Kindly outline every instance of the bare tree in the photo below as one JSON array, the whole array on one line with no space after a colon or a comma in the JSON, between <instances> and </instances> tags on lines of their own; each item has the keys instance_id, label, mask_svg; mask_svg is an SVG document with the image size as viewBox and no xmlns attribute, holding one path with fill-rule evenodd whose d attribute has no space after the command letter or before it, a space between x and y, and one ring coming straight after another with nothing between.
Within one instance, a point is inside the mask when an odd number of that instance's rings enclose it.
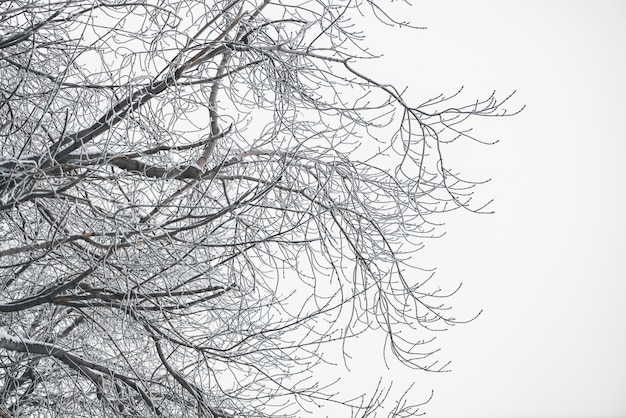
<instances>
[{"instance_id":1,"label":"bare tree","mask_svg":"<svg viewBox=\"0 0 626 418\"><path fill-rule=\"evenodd\" d=\"M409 260L416 243L433 234L431 215L459 208L482 210L469 205L473 183L464 181L443 162L446 144L469 134L459 125L470 116L505 115L494 96L461 107L457 95L435 97L417 105L406 103L401 91L361 73L360 58L372 58L351 18L358 12L403 27L372 0L354 2L241 0L110 0L5 0L0 5L0 416L182 416L227 417L303 416L317 404L340 403L354 416L374 416L385 391L350 400L340 397L315 371L327 343L345 340L372 329L386 334L387 347L408 367L436 371L446 367L430 357L431 331L456 323L441 300L443 296ZM414 416L417 407L397 401L391 416Z\"/></svg>"}]
</instances>

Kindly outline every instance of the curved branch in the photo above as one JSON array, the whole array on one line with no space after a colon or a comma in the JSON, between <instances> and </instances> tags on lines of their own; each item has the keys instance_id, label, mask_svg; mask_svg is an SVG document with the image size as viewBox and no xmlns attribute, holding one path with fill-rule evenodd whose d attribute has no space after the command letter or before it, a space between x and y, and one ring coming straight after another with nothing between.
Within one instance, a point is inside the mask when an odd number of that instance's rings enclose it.
<instances>
[{"instance_id":1,"label":"curved branch","mask_svg":"<svg viewBox=\"0 0 626 418\"><path fill-rule=\"evenodd\" d=\"M116 379L122 382L137 392L148 406L159 416L164 415L154 404L151 398L135 381L136 379L117 372L110 368L71 353L53 344L27 339L23 339L5 334L0 333L0 348L20 352L45 355L53 357L59 360L71 368L83 373L85 369L98 372L104 377L108 377Z\"/></svg>"}]
</instances>

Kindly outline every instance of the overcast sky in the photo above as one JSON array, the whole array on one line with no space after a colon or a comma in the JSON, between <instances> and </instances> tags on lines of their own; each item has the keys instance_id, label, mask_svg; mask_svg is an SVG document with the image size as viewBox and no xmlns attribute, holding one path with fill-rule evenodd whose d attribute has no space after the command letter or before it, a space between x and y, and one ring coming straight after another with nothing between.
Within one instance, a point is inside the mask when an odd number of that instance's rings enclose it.
<instances>
[{"instance_id":1,"label":"overcast sky","mask_svg":"<svg viewBox=\"0 0 626 418\"><path fill-rule=\"evenodd\" d=\"M452 359L452 373L441 375L405 373L396 380L417 383L421 390L436 389L435 397L425 408L428 417L626 417L626 189L626 36L626 1L413 1L412 22L429 29L405 33L401 39L393 30L380 31L372 41L372 48L386 55L374 70L398 83L411 86L410 93L451 92L464 84L468 99L483 97L495 90L503 96L516 89L518 93L510 108L526 104L526 110L516 118L471 121L481 139L499 139L497 146L460 148L462 164L472 176L493 178L479 196L495 198L493 216L462 214L447 217L446 238L429 242L427 249L416 254L417 264L438 267L438 280L451 283L463 281L463 291L453 302L460 312L485 309L480 318L468 326L457 327L440 338L444 358Z\"/></svg>"}]
</instances>

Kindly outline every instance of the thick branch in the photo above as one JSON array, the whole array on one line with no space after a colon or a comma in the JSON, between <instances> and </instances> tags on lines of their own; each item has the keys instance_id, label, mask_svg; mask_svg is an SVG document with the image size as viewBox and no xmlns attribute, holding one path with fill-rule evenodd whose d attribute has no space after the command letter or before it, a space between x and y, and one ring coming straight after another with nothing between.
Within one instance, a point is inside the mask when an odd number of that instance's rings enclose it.
<instances>
[{"instance_id":1,"label":"thick branch","mask_svg":"<svg viewBox=\"0 0 626 418\"><path fill-rule=\"evenodd\" d=\"M96 137L109 130L125 119L129 113L136 110L167 89L175 85L177 80L182 76L185 70L189 68L190 64L188 61L172 74L160 81L149 85L136 91L127 98L120 101L108 111L96 122L90 126L78 132L60 138L51 148L51 152L56 161L63 162L70 154L91 141ZM220 46L208 51L201 57L203 61L209 60L229 50L225 46ZM68 146L59 152L59 149L66 145ZM44 167L53 163L50 160Z\"/></svg>"},{"instance_id":2,"label":"thick branch","mask_svg":"<svg viewBox=\"0 0 626 418\"><path fill-rule=\"evenodd\" d=\"M57 295L64 291L72 288L78 285L83 280L96 270L96 267L91 267L70 281L61 285L51 286L38 293L38 294L15 301L0 303L0 312L14 312L27 309L46 303L52 302Z\"/></svg>"},{"instance_id":3,"label":"thick branch","mask_svg":"<svg viewBox=\"0 0 626 418\"><path fill-rule=\"evenodd\" d=\"M0 334L0 348L20 352L45 355L53 357L59 360L73 369L78 371L84 374L84 368L100 372L103 376L107 376L121 381L136 391L141 396L144 401L157 415L161 416L162 412L155 406L148 394L135 383L136 379L117 372L105 366L85 359L79 356L72 354L65 350L53 344L38 341L23 339L5 334Z\"/></svg>"}]
</instances>

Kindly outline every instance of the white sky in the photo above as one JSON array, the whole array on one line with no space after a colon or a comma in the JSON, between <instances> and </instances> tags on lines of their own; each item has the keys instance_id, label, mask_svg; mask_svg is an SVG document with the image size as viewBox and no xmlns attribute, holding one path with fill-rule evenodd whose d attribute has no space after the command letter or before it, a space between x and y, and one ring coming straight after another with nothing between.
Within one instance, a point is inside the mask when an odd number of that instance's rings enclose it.
<instances>
[{"instance_id":1,"label":"white sky","mask_svg":"<svg viewBox=\"0 0 626 418\"><path fill-rule=\"evenodd\" d=\"M472 324L455 328L438 339L445 358L453 360L451 373L437 375L409 372L395 377L399 384L415 381L426 397L430 388L436 389L434 399L424 408L429 418L458 417L626 417L626 196L626 73L626 1L465 1L413 1L412 22L429 30L410 32L379 31L371 41L372 49L386 55L372 70L398 84L411 86L410 94L452 92L464 84L468 101L486 96L494 89L503 96L516 89L515 105L527 104L526 110L515 118L470 121L482 139L501 139L496 147L459 147L459 160L470 174L494 179L479 196L495 199L493 216L462 214L446 217L446 237L427 243L427 249L416 254L417 265L438 267L437 280L447 283L464 282L463 290L453 303L460 313L484 309L483 315ZM380 356L379 351L362 355Z\"/></svg>"}]
</instances>

